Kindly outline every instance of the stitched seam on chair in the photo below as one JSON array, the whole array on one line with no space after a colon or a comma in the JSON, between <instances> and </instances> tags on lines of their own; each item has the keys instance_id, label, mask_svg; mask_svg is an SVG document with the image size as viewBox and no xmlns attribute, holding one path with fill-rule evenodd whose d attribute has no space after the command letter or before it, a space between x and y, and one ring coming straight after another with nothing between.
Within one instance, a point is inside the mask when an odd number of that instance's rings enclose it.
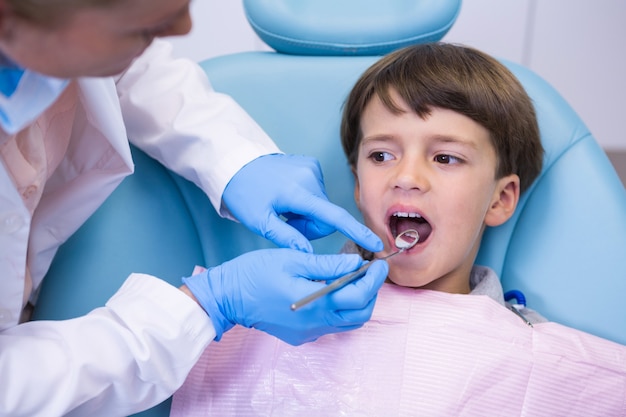
<instances>
[{"instance_id":1,"label":"stitched seam on chair","mask_svg":"<svg viewBox=\"0 0 626 417\"><path fill-rule=\"evenodd\" d=\"M593 136L582 122L580 122L576 127L575 131L582 129L581 133L576 139L572 140L568 146L564 147L560 153L556 154L549 166L543 166L541 172L528 189L525 194L528 194L543 178L552 168L556 164L561 160L564 155L568 153L571 149L580 144L587 139L595 140Z\"/></svg>"},{"instance_id":2,"label":"stitched seam on chair","mask_svg":"<svg viewBox=\"0 0 626 417\"><path fill-rule=\"evenodd\" d=\"M579 145L585 141L586 139L595 140L593 136L582 122L578 125L584 128L584 133L575 139L556 156L548 167L543 169L539 175L523 195L527 195L533 191L543 179L546 174L559 162L562 157L574 147ZM511 236L513 236L518 226L518 221L526 207L528 199L525 198L521 204L516 209L517 214L515 217L515 223L512 228L511 232ZM501 265L503 266L507 263L507 259L509 255L509 250L511 243L510 237L507 241L507 245L504 254L504 258ZM501 280L505 277L501 276Z\"/></svg>"},{"instance_id":3,"label":"stitched seam on chair","mask_svg":"<svg viewBox=\"0 0 626 417\"><path fill-rule=\"evenodd\" d=\"M387 48L391 47L394 49L401 46L421 42L427 42L436 38L438 39L441 34L445 34L450 28L455 21L454 19L445 26L437 30L426 33L416 36L405 38L401 40L366 43L361 44L355 43L349 43L331 42L315 40L300 40L282 35L263 29L253 22L249 21L254 30L276 40L280 40L285 43L293 46L306 47L310 49L325 50L329 52L344 52L348 50L355 50L364 53L368 51L379 49L383 47Z\"/></svg>"}]
</instances>

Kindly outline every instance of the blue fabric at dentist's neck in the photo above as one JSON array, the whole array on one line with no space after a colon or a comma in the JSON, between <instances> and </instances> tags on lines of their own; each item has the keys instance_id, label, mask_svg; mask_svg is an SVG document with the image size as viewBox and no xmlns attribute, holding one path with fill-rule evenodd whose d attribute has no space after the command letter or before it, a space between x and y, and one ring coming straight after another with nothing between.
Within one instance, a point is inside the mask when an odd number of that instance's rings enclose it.
<instances>
[{"instance_id":1,"label":"blue fabric at dentist's neck","mask_svg":"<svg viewBox=\"0 0 626 417\"><path fill-rule=\"evenodd\" d=\"M0 92L6 97L10 97L15 91L24 73L24 69L14 68L8 68L2 67L0 70Z\"/></svg>"},{"instance_id":2,"label":"blue fabric at dentist's neck","mask_svg":"<svg viewBox=\"0 0 626 417\"><path fill-rule=\"evenodd\" d=\"M24 73L24 69L20 68L16 65L10 60L4 56L0 54L0 92L6 97L10 97L15 91Z\"/></svg>"},{"instance_id":3,"label":"blue fabric at dentist's neck","mask_svg":"<svg viewBox=\"0 0 626 417\"><path fill-rule=\"evenodd\" d=\"M6 134L15 134L34 120L54 102L62 93L70 80L51 77L28 70L20 68L8 58L0 54L0 127Z\"/></svg>"}]
</instances>

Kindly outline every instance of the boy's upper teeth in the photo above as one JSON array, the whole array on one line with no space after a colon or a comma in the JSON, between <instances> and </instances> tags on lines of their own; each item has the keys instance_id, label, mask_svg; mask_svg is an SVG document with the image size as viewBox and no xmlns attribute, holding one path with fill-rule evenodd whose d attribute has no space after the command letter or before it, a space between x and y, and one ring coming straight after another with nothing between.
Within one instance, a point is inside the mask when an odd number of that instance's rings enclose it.
<instances>
[{"instance_id":1,"label":"boy's upper teeth","mask_svg":"<svg viewBox=\"0 0 626 417\"><path fill-rule=\"evenodd\" d=\"M421 218L422 216L417 213L401 212L395 212L393 215L397 217L404 217L417 218Z\"/></svg>"}]
</instances>

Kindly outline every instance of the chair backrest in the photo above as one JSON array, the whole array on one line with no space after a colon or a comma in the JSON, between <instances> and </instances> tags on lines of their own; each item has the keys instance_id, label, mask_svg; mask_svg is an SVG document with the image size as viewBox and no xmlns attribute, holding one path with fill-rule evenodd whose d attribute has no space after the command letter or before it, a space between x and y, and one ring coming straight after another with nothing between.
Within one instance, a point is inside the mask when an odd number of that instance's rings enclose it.
<instances>
[{"instance_id":1,"label":"chair backrest","mask_svg":"<svg viewBox=\"0 0 626 417\"><path fill-rule=\"evenodd\" d=\"M531 189L523 196L515 216L503 226L487 231L476 263L491 266L501 277L505 290L517 289L525 293L529 305L550 319L626 344L626 305L623 301L626 288L626 192L608 158L575 112L553 88L530 70L514 63L504 62L522 82L535 104L546 154L542 173ZM277 51L244 53L214 58L201 63L215 88L231 95L264 127L285 152L308 154L319 158L324 172L329 198L359 216L353 200L352 178L340 145L339 126L343 102L357 77L382 54L411 43L439 40L452 25L460 8L460 1L364 1L243 0L248 19L260 37ZM335 235L315 244L319 252L335 252L345 240L342 236Z\"/></svg>"}]
</instances>

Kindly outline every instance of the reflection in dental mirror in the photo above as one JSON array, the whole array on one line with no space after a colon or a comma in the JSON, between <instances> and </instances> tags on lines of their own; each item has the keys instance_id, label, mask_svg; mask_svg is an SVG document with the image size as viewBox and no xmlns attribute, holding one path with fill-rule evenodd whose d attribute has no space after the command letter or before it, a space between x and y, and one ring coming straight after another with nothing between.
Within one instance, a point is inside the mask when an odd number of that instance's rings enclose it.
<instances>
[{"instance_id":1,"label":"reflection in dental mirror","mask_svg":"<svg viewBox=\"0 0 626 417\"><path fill-rule=\"evenodd\" d=\"M419 236L418 232L414 229L408 229L398 235L395 239L395 246L400 250L406 250L412 248L416 244L417 244L419 240Z\"/></svg>"}]
</instances>

